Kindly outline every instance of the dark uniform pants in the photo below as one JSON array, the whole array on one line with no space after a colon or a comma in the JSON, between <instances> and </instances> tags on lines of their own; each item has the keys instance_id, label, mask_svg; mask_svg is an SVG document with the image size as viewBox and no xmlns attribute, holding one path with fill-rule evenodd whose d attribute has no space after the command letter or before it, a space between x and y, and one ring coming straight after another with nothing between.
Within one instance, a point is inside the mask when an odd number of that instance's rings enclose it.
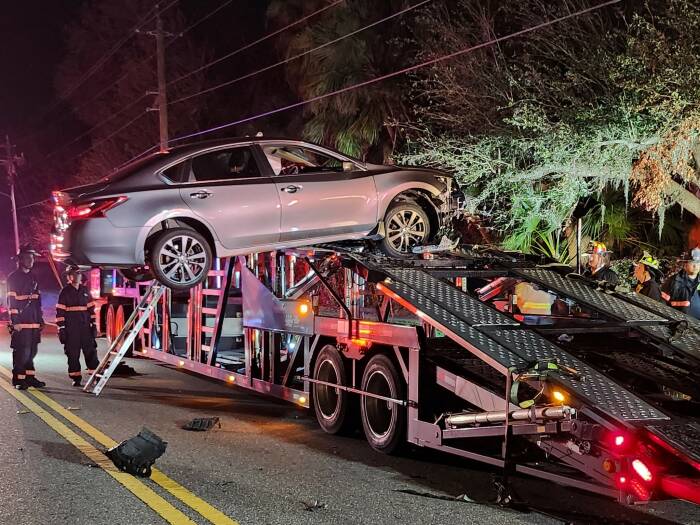
<instances>
[{"instance_id":1,"label":"dark uniform pants","mask_svg":"<svg viewBox=\"0 0 700 525\"><path fill-rule=\"evenodd\" d=\"M91 373L96 369L99 364L96 349L96 343L92 333L92 329L88 326L77 329L73 328L66 331L66 343L64 347L68 362L68 375L71 377L78 377L82 375L81 372L80 355L82 350L88 372Z\"/></svg>"},{"instance_id":2,"label":"dark uniform pants","mask_svg":"<svg viewBox=\"0 0 700 525\"><path fill-rule=\"evenodd\" d=\"M31 376L35 375L34 359L38 353L39 330L35 328L24 328L21 330L12 334L11 342L13 362L13 381L24 380L26 376Z\"/></svg>"}]
</instances>

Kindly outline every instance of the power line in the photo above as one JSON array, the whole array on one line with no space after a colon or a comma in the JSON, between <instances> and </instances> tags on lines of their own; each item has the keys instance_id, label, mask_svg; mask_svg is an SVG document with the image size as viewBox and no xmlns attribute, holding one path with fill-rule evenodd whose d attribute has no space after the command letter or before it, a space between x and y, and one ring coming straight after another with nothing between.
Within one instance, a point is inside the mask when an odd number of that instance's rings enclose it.
<instances>
[{"instance_id":1,"label":"power line","mask_svg":"<svg viewBox=\"0 0 700 525\"><path fill-rule=\"evenodd\" d=\"M87 153L108 140L109 140L122 131L140 119L144 117L147 113L143 112L127 122L123 125L105 137L93 144L91 146L75 156L71 158L68 162L75 160L83 156Z\"/></svg>"},{"instance_id":2,"label":"power line","mask_svg":"<svg viewBox=\"0 0 700 525\"><path fill-rule=\"evenodd\" d=\"M178 36L182 36L212 16L232 3L233 0L227 0L219 6L202 17L197 21L184 29ZM166 47L167 47L177 39L175 38L168 43Z\"/></svg>"},{"instance_id":3,"label":"power line","mask_svg":"<svg viewBox=\"0 0 700 525\"><path fill-rule=\"evenodd\" d=\"M300 58L353 36L357 34L424 5L433 0L424 0L358 29L308 50L258 70L205 89L196 93L179 98L170 102L171 105L229 86L233 84Z\"/></svg>"},{"instance_id":4,"label":"power line","mask_svg":"<svg viewBox=\"0 0 700 525\"><path fill-rule=\"evenodd\" d=\"M169 82L168 86L178 82L225 60L266 40L302 23L315 16L345 1L346 0L336 0L331 3L289 24L239 48L204 65Z\"/></svg>"},{"instance_id":5,"label":"power line","mask_svg":"<svg viewBox=\"0 0 700 525\"><path fill-rule=\"evenodd\" d=\"M293 109L356 89L370 85L438 63L487 47L503 42L563 21L589 13L614 4L619 3L623 0L611 0L595 6L577 11L561 17L500 37L432 59L383 75L298 102L255 115L216 126L208 129L195 132L171 139L171 142L179 142L194 137L211 133L237 125L282 112Z\"/></svg>"},{"instance_id":6,"label":"power line","mask_svg":"<svg viewBox=\"0 0 700 525\"><path fill-rule=\"evenodd\" d=\"M50 158L67 147L77 142L81 139L88 135L96 129L105 125L126 112L149 95L145 94L136 99L116 113L114 113L109 117L99 122L89 129L71 141L63 144L46 155L45 160Z\"/></svg>"}]
</instances>

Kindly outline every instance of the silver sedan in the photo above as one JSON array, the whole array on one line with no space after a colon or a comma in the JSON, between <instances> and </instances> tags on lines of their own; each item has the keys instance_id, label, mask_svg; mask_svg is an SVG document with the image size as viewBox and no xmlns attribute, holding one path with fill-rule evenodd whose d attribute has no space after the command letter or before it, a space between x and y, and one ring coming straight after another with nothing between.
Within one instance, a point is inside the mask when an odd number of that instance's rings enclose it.
<instances>
[{"instance_id":1,"label":"silver sedan","mask_svg":"<svg viewBox=\"0 0 700 525\"><path fill-rule=\"evenodd\" d=\"M51 248L55 258L81 265L128 269L147 268L160 281L173 289L186 289L204 280L214 258L321 243L371 238L388 256L405 257L416 246L426 244L436 235L451 207L452 176L437 170L368 164L323 147L298 140L246 138L206 142L182 147L141 160L96 183L54 192L55 209Z\"/></svg>"}]
</instances>

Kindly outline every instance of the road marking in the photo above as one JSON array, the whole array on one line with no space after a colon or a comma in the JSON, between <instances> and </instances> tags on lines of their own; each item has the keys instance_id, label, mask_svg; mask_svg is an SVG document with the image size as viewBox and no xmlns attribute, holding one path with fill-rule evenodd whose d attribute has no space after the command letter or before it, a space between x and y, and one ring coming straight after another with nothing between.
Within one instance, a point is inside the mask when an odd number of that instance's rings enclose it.
<instances>
[{"instance_id":1,"label":"road marking","mask_svg":"<svg viewBox=\"0 0 700 525\"><path fill-rule=\"evenodd\" d=\"M0 387L6 391L47 424L51 428L91 460L168 522L174 525L196 525L192 520L146 485L132 476L118 470L106 456L83 438L22 392L18 391L5 381L0 381Z\"/></svg>"},{"instance_id":2,"label":"road marking","mask_svg":"<svg viewBox=\"0 0 700 525\"><path fill-rule=\"evenodd\" d=\"M239 525L237 521L232 519L167 476L154 467L150 479L209 521L215 525ZM37 390L32 389L28 392L102 445L108 448L115 446L117 442L84 420L65 408L46 394ZM0 374L11 377L10 372L0 365Z\"/></svg>"}]
</instances>

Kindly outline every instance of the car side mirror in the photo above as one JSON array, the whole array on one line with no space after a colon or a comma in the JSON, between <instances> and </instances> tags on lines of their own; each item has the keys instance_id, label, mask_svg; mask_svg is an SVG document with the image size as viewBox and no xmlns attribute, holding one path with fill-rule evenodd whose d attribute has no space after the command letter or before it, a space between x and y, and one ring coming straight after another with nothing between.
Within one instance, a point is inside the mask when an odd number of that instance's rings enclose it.
<instances>
[{"instance_id":1,"label":"car side mirror","mask_svg":"<svg viewBox=\"0 0 700 525\"><path fill-rule=\"evenodd\" d=\"M355 165L353 162L347 161L343 161L342 166L343 172L347 172L354 171L355 169Z\"/></svg>"}]
</instances>

